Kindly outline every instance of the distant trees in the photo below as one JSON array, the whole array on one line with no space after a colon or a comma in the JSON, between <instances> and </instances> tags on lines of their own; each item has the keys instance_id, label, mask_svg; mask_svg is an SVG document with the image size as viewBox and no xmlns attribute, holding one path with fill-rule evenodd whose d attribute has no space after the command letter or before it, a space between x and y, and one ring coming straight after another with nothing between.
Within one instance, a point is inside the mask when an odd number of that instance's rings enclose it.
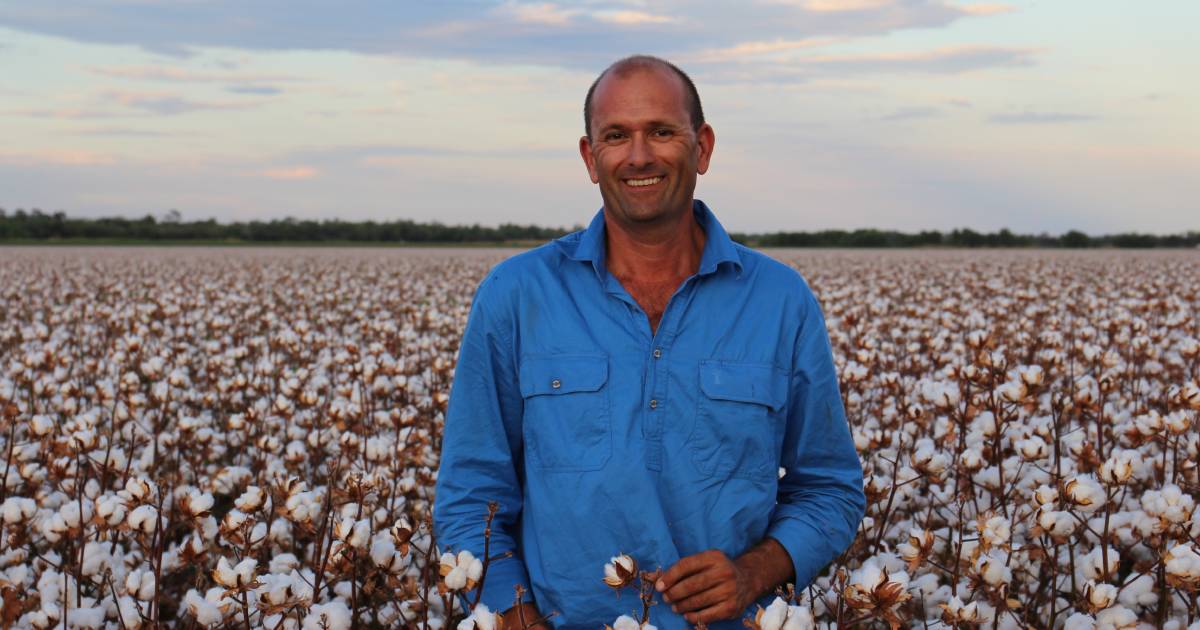
<instances>
[{"instance_id":1,"label":"distant trees","mask_svg":"<svg viewBox=\"0 0 1200 630\"><path fill-rule=\"evenodd\" d=\"M30 242L71 240L124 242L129 241L288 243L348 242L353 243L496 243L546 241L565 234L568 230L507 223L494 227L417 222L405 219L390 221L299 220L292 217L263 221L219 223L212 219L184 222L177 210L168 211L161 221L149 214L139 219L116 217L92 219L70 218L62 211L47 213L38 209L7 211L0 207L0 242ZM914 247L1057 247L1066 248L1111 247L1127 248L1200 247L1200 231L1169 235L1126 233L1093 237L1074 229L1059 236L1014 234L1007 228L985 234L965 227L946 232L927 230L914 233L873 229L733 234L734 240L755 246L780 247L903 248Z\"/></svg>"}]
</instances>

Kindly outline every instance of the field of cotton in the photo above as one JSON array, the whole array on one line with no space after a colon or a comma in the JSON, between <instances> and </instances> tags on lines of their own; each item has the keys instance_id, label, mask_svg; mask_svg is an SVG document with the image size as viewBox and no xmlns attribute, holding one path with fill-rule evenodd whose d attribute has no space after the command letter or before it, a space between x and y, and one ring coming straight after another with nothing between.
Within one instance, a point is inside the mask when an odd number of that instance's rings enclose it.
<instances>
[{"instance_id":1,"label":"field of cotton","mask_svg":"<svg viewBox=\"0 0 1200 630\"><path fill-rule=\"evenodd\" d=\"M490 266L514 250L0 248L0 598L0 628L494 628L492 613L459 609L457 594L483 577L484 559L439 552L428 525L442 420L473 288ZM746 622L757 630L821 627L933 627L1200 628L1200 513L1195 509L1200 482L1200 258L1193 252L1163 253L774 251L805 274L823 304L855 441L864 462L868 511L855 543L813 586L780 592L780 600ZM630 559L616 557L609 567L595 567L597 583L628 584ZM617 628L638 628L642 606L635 593L628 618L606 621Z\"/></svg>"}]
</instances>

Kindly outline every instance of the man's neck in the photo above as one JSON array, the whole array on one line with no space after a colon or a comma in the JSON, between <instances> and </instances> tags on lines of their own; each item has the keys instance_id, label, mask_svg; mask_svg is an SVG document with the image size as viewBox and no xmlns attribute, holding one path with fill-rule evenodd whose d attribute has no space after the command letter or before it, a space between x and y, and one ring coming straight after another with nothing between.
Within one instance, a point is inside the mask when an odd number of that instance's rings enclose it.
<instances>
[{"instance_id":1,"label":"man's neck","mask_svg":"<svg viewBox=\"0 0 1200 630\"><path fill-rule=\"evenodd\" d=\"M606 265L610 273L619 278L634 278L643 282L666 281L672 279L681 279L695 274L698 269L706 238L704 231L695 220L693 212L683 213L677 220L646 226L629 226L612 219L609 213L605 212L606 244L607 250Z\"/></svg>"}]
</instances>

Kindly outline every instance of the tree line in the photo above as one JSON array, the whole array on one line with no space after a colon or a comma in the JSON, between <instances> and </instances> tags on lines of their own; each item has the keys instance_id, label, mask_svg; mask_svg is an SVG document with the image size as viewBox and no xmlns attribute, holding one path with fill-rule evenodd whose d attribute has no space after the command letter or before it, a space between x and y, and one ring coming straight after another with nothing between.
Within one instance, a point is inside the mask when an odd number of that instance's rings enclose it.
<instances>
[{"instance_id":1,"label":"tree line","mask_svg":"<svg viewBox=\"0 0 1200 630\"><path fill-rule=\"evenodd\" d=\"M292 218L224 223L213 220L183 221L174 209L159 219L150 214L138 219L115 217L89 219L68 217L64 212L45 213L37 209L8 211L0 207L0 242L106 241L135 242L260 243L410 243L414 244L459 243L490 244L540 242L556 238L571 230L530 225L504 224L494 227L478 225L447 225L437 222L420 222L404 219L390 221L300 220ZM1091 236L1075 229L1059 235L1044 234L1016 234L1007 229L988 233L962 228L946 232L931 230L915 232L870 229L731 234L735 240L752 246L789 247L901 248L920 247L998 247L1005 248L1038 247L1076 248L1099 247L1136 248L1175 248L1200 246L1200 231L1166 235L1131 233Z\"/></svg>"}]
</instances>

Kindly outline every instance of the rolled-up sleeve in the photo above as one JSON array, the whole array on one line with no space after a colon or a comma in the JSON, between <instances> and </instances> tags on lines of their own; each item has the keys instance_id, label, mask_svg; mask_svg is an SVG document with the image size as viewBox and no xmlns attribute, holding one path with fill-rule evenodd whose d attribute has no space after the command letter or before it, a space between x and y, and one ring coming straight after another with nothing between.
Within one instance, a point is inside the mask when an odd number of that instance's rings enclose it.
<instances>
[{"instance_id":1,"label":"rolled-up sleeve","mask_svg":"<svg viewBox=\"0 0 1200 630\"><path fill-rule=\"evenodd\" d=\"M846 549L853 540L865 509L862 471L845 415L825 324L819 305L809 289L805 286L802 322L794 350L781 466L786 470L779 482L777 502L766 534L780 543L791 556L797 588L806 587L825 566Z\"/></svg>"},{"instance_id":2,"label":"rolled-up sleeve","mask_svg":"<svg viewBox=\"0 0 1200 630\"><path fill-rule=\"evenodd\" d=\"M485 543L485 527L489 501L500 504L492 525L489 552L493 558L510 551L511 556L491 562L483 583L481 601L493 611L503 611L513 606L516 584L529 591L529 581L517 541L517 529L523 505L520 480L522 399L519 393L509 311L496 300L495 278L490 275L478 288L461 344L445 424L433 513L434 528L439 547L444 551L468 550L482 559Z\"/></svg>"}]
</instances>

